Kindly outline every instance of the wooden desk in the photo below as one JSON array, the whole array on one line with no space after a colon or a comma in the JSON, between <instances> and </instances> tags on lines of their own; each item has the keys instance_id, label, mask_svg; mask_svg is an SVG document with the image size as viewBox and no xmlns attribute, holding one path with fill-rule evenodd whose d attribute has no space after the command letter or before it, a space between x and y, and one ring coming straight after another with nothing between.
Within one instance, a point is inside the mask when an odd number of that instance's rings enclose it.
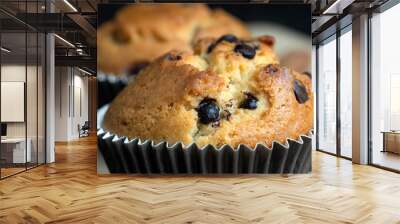
<instances>
[{"instance_id":1,"label":"wooden desk","mask_svg":"<svg viewBox=\"0 0 400 224\"><path fill-rule=\"evenodd\" d=\"M383 152L390 152L398 154L400 154L400 131L385 131L381 132L383 135Z\"/></svg>"}]
</instances>

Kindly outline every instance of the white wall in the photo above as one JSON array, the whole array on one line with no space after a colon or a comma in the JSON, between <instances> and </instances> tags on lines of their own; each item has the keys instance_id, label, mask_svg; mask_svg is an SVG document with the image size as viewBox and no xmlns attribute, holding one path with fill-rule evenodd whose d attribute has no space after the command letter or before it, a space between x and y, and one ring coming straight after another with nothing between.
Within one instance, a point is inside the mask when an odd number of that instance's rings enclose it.
<instances>
[{"instance_id":1,"label":"white wall","mask_svg":"<svg viewBox=\"0 0 400 224\"><path fill-rule=\"evenodd\" d=\"M25 76L26 72L25 69L25 65L2 65L1 68L1 81L18 81L25 82ZM7 123L7 137L25 137L25 123L23 122L13 122L11 123ZM2 110L6 110L6 108L1 108Z\"/></svg>"},{"instance_id":2,"label":"white wall","mask_svg":"<svg viewBox=\"0 0 400 224\"><path fill-rule=\"evenodd\" d=\"M41 67L29 66L25 67L25 64L3 64L1 67L1 81L24 82L26 85L26 108L25 106L21 108L23 113L26 113L26 120L22 122L5 122L7 125L7 138L25 138L25 134L29 140L30 147L32 152L32 161L36 163L36 158L39 158L39 163L44 163L45 138L44 140L45 131L44 128L45 124L44 115L44 94L45 90L43 89L44 83L43 81L44 75ZM2 111L7 110L12 110L9 108L1 108ZM37 152L40 155L37 157Z\"/></svg>"},{"instance_id":3,"label":"white wall","mask_svg":"<svg viewBox=\"0 0 400 224\"><path fill-rule=\"evenodd\" d=\"M37 100L36 95L36 80L32 80L31 74L35 74L36 78L36 67L32 66L27 66L27 69L24 65L12 64L7 65L1 65L1 81L11 81L26 82L25 78L26 74L26 68L28 73L28 83L30 87L33 85L35 88L31 88L27 88L27 106L34 107L34 108L27 109L29 113L27 113L27 118L29 123L27 128L33 127L36 131L36 121L37 117L36 113L32 113L33 110L36 111ZM7 122L7 137L25 137L25 122ZM7 108L0 108L3 110L7 110ZM28 137L30 133L28 129ZM35 124L31 124L32 121Z\"/></svg>"},{"instance_id":4,"label":"white wall","mask_svg":"<svg viewBox=\"0 0 400 224\"><path fill-rule=\"evenodd\" d=\"M71 105L74 105L72 109L72 116L71 125L72 129L71 131L71 135L74 138L78 137L78 130L77 128L78 124L83 125L85 121L88 121L88 78L83 76L82 77L80 71L77 75L77 70L74 70L74 78L73 87L74 85L73 92L73 96L71 96L74 101Z\"/></svg>"},{"instance_id":5,"label":"white wall","mask_svg":"<svg viewBox=\"0 0 400 224\"><path fill-rule=\"evenodd\" d=\"M56 141L67 141L79 138L78 137L78 124L83 125L88 119L88 78L81 72L75 68L69 67L56 67L56 75L55 108L55 123L56 127L55 138Z\"/></svg>"},{"instance_id":6,"label":"white wall","mask_svg":"<svg viewBox=\"0 0 400 224\"><path fill-rule=\"evenodd\" d=\"M56 67L55 70L55 141L64 141L68 140L68 115L69 117L68 110L69 107L68 102L69 98L68 94L68 90L70 81L70 77L67 75L69 71L67 67Z\"/></svg>"}]
</instances>

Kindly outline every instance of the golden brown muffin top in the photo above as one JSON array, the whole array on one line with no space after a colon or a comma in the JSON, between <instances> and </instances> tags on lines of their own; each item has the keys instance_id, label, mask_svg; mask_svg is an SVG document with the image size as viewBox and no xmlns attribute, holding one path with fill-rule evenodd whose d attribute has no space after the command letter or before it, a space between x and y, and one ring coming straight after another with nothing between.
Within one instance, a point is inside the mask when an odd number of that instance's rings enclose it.
<instances>
[{"instance_id":1,"label":"golden brown muffin top","mask_svg":"<svg viewBox=\"0 0 400 224\"><path fill-rule=\"evenodd\" d=\"M300 135L306 134L311 130L313 121L313 108L311 82L309 77L286 68L281 67L275 54L272 49L273 41L272 37L265 37L249 40L238 40L229 35L218 40L212 39L201 40L194 49L194 53L173 51L159 58L149 66L140 72L133 82L113 101L105 116L104 127L107 131L132 138L150 139L156 142L165 141L171 144L181 141L185 144L197 143L200 147L209 144L219 147L227 143L234 147L243 144L253 147L258 143L271 146L273 141L284 142L289 138L298 139Z\"/></svg>"}]
</instances>

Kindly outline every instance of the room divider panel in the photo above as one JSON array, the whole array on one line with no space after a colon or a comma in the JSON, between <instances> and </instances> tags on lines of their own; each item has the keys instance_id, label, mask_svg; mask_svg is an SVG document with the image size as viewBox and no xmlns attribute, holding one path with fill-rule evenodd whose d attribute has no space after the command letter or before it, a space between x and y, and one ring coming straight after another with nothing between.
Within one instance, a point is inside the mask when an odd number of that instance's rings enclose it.
<instances>
[{"instance_id":1,"label":"room divider panel","mask_svg":"<svg viewBox=\"0 0 400 224\"><path fill-rule=\"evenodd\" d=\"M45 78L45 34L24 22L24 17L27 13L21 13L14 15L6 10L15 7L19 12L36 13L43 10L41 1L20 1L17 3L4 2L0 3L0 44L1 48L0 65L0 91L1 89L0 106L1 139L0 150L0 178L2 179L38 166L39 165L45 163L45 93L46 89Z\"/></svg>"}]
</instances>

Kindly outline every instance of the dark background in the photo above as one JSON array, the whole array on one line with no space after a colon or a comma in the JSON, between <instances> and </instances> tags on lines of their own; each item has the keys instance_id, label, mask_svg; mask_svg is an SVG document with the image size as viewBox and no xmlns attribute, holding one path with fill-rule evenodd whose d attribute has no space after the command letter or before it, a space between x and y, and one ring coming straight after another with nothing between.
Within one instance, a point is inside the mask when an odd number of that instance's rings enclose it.
<instances>
[{"instance_id":1,"label":"dark background","mask_svg":"<svg viewBox=\"0 0 400 224\"><path fill-rule=\"evenodd\" d=\"M264 21L273 22L304 33L311 36L311 5L300 5L296 4L292 5L260 4L207 4L212 8L222 8L239 18L243 21L247 22L256 21ZM98 24L99 26L104 22L113 18L118 9L124 6L124 4L100 4L98 7Z\"/></svg>"}]
</instances>

